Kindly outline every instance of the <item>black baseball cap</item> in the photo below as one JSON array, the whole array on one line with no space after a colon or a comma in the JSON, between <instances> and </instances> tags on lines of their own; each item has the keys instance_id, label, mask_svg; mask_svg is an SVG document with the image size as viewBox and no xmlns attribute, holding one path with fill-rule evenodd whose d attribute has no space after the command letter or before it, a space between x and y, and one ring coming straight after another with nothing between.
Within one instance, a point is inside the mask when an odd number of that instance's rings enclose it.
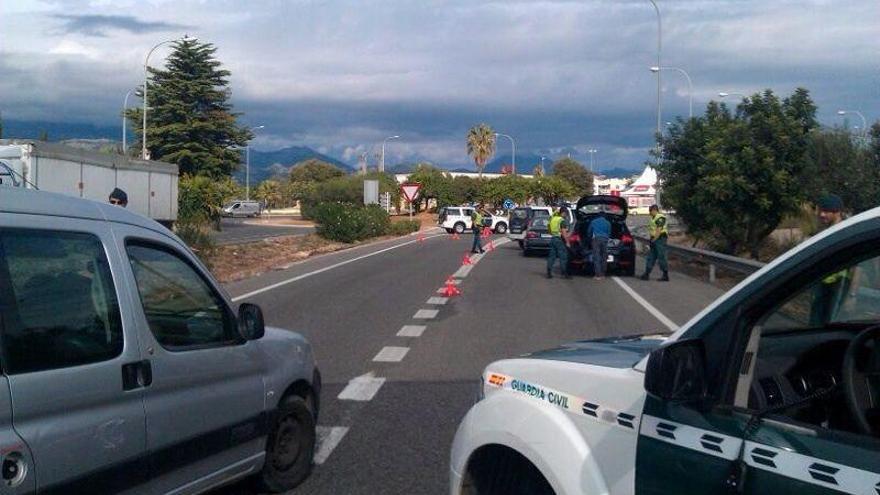
<instances>
[{"instance_id":1,"label":"black baseball cap","mask_svg":"<svg viewBox=\"0 0 880 495\"><path fill-rule=\"evenodd\" d=\"M110 201L112 202L116 201L123 204L127 204L128 202L127 196L126 192L121 189L117 187L111 193L109 197Z\"/></svg>"}]
</instances>

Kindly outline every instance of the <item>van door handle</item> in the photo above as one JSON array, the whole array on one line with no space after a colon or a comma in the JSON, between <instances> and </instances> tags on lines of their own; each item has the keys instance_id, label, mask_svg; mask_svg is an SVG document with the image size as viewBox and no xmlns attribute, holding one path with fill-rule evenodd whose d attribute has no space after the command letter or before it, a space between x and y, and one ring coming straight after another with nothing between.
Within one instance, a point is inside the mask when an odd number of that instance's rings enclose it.
<instances>
[{"instance_id":1,"label":"van door handle","mask_svg":"<svg viewBox=\"0 0 880 495\"><path fill-rule=\"evenodd\" d=\"M126 391L149 387L152 382L152 369L150 360L144 360L122 365L122 376L123 390Z\"/></svg>"}]
</instances>

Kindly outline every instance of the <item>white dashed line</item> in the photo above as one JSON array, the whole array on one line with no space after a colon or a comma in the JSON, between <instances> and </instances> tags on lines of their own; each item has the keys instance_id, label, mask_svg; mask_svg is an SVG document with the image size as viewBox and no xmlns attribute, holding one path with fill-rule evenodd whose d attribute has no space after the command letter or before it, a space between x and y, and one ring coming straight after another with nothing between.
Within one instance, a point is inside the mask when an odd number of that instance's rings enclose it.
<instances>
[{"instance_id":1,"label":"white dashed line","mask_svg":"<svg viewBox=\"0 0 880 495\"><path fill-rule=\"evenodd\" d=\"M367 401L372 400L385 381L385 377L376 377L373 371L350 380L348 384L337 397L340 400Z\"/></svg>"},{"instance_id":2,"label":"white dashed line","mask_svg":"<svg viewBox=\"0 0 880 495\"><path fill-rule=\"evenodd\" d=\"M401 329L397 334L397 336L404 337L420 337L427 327L424 325L404 325Z\"/></svg>"},{"instance_id":3,"label":"white dashed line","mask_svg":"<svg viewBox=\"0 0 880 495\"><path fill-rule=\"evenodd\" d=\"M417 319L432 319L436 317L439 311L435 309L419 309L412 318Z\"/></svg>"},{"instance_id":4,"label":"white dashed line","mask_svg":"<svg viewBox=\"0 0 880 495\"><path fill-rule=\"evenodd\" d=\"M328 427L318 426L316 429L317 443L313 460L315 464L319 465L324 463L341 441L348 431L349 427Z\"/></svg>"},{"instance_id":5,"label":"white dashed line","mask_svg":"<svg viewBox=\"0 0 880 495\"><path fill-rule=\"evenodd\" d=\"M462 265L453 275L453 277L458 278L464 278L468 276L473 267L473 265Z\"/></svg>"},{"instance_id":6,"label":"white dashed line","mask_svg":"<svg viewBox=\"0 0 880 495\"><path fill-rule=\"evenodd\" d=\"M447 297L431 297L427 300L426 304L436 305L444 305L447 303L448 299Z\"/></svg>"},{"instance_id":7,"label":"white dashed line","mask_svg":"<svg viewBox=\"0 0 880 495\"><path fill-rule=\"evenodd\" d=\"M380 350L378 354L373 359L374 362L400 362L409 351L409 347L386 346Z\"/></svg>"},{"instance_id":8,"label":"white dashed line","mask_svg":"<svg viewBox=\"0 0 880 495\"><path fill-rule=\"evenodd\" d=\"M616 283L628 293L631 297L668 328L672 331L678 330L679 326L646 300L627 284L617 277L611 277Z\"/></svg>"}]
</instances>

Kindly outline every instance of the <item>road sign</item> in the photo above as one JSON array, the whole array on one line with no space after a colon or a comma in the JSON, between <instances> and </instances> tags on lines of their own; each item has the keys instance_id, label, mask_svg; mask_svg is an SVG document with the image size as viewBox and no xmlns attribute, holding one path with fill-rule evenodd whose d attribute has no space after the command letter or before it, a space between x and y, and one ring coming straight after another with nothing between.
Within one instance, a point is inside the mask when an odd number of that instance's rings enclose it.
<instances>
[{"instance_id":1,"label":"road sign","mask_svg":"<svg viewBox=\"0 0 880 495\"><path fill-rule=\"evenodd\" d=\"M401 190L404 197L407 201L412 202L415 200L421 187L421 183L405 183L401 185Z\"/></svg>"},{"instance_id":2,"label":"road sign","mask_svg":"<svg viewBox=\"0 0 880 495\"><path fill-rule=\"evenodd\" d=\"M507 200L506 198L503 204L503 205L505 209L509 210L513 208L514 208L514 203L512 200L508 198Z\"/></svg>"}]
</instances>

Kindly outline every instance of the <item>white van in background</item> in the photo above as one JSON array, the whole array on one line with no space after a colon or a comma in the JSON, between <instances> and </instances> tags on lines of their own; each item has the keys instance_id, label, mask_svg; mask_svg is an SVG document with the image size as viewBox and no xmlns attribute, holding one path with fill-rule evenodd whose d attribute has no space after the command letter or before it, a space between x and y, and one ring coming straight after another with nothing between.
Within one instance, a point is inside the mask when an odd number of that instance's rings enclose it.
<instances>
[{"instance_id":1,"label":"white van in background","mask_svg":"<svg viewBox=\"0 0 880 495\"><path fill-rule=\"evenodd\" d=\"M238 200L228 203L222 210L222 215L228 217L256 217L262 214L262 204L258 201Z\"/></svg>"}]
</instances>

